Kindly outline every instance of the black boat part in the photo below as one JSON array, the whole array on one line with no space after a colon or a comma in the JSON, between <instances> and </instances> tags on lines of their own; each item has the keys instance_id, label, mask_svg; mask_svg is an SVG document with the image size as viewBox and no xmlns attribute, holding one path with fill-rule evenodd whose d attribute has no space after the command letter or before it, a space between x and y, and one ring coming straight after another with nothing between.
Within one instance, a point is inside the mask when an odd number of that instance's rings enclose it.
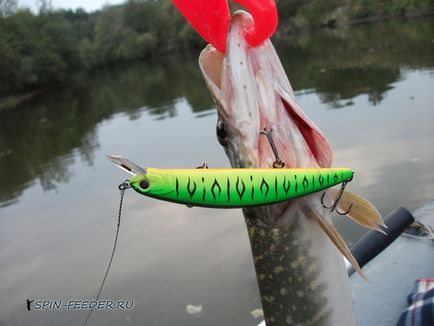
<instances>
[{"instance_id":1,"label":"black boat part","mask_svg":"<svg viewBox=\"0 0 434 326\"><path fill-rule=\"evenodd\" d=\"M412 224L415 220L412 214L404 207L399 207L384 217L384 221L387 228L382 228L388 234L386 235L376 231L369 231L350 248L351 252L359 264L361 268L374 258L385 249L397 238L405 231L408 226ZM351 275L355 270L348 264L347 265L348 274Z\"/></svg>"}]
</instances>

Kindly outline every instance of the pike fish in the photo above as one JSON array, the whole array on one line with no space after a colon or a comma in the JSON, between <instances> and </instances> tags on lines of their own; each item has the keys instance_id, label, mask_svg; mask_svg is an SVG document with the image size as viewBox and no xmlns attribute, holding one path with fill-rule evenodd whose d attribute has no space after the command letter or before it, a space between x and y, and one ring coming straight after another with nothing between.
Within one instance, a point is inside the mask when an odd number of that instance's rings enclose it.
<instances>
[{"instance_id":1,"label":"pike fish","mask_svg":"<svg viewBox=\"0 0 434 326\"><path fill-rule=\"evenodd\" d=\"M199 63L203 76L218 109L217 138L227 154L233 168L272 168L276 157L270 142L261 132L265 129L270 130L275 149L288 168L330 168L332 161L332 151L326 138L316 125L305 115L297 103L293 90L270 40L256 47L250 47L245 41L244 32L253 26L252 16L244 11L237 11L232 18L227 43L227 51L224 55L209 44L201 53ZM347 258L360 274L360 269L343 239L332 224L330 211L322 206L320 192L270 205L243 208L254 261L266 325L355 325L350 287L343 257ZM379 230L383 222L378 212L372 204L355 194L345 192L340 203L353 203L348 217L369 228ZM327 196L332 201L336 196L336 191L327 191Z\"/></svg>"}]
</instances>

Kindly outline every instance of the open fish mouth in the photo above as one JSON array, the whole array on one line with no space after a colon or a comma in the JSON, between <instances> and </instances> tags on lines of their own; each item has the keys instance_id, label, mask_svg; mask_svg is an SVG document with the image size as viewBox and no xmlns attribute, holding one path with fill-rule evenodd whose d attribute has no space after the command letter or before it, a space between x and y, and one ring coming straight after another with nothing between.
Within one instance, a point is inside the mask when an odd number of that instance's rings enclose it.
<instances>
[{"instance_id":1,"label":"open fish mouth","mask_svg":"<svg viewBox=\"0 0 434 326\"><path fill-rule=\"evenodd\" d=\"M276 157L269 139L262 134L265 129L271 132L271 138L280 158L288 168L324 167L330 167L332 159L331 149L324 135L319 129L304 113L296 102L293 90L273 46L269 40L257 47L250 47L244 39L244 31L253 24L252 17L244 11L238 11L232 18L231 28L228 37L227 53L224 55L215 49L212 45L208 45L202 52L199 59L199 64L208 87L217 106L219 115L219 121L217 127L217 135L220 142L224 147L233 167L273 167Z\"/></svg>"},{"instance_id":2,"label":"open fish mouth","mask_svg":"<svg viewBox=\"0 0 434 326\"><path fill-rule=\"evenodd\" d=\"M319 129L304 113L295 100L295 95L277 54L269 39L256 47L250 47L245 40L244 33L253 27L252 15L239 10L233 15L227 41L227 50L225 56L210 44L203 50L199 58L199 65L207 85L218 109L217 137L223 146L232 166L239 168L267 168L276 167L276 162L284 162L286 168L330 168L332 161L332 154L330 146L324 135ZM279 234L301 221L306 228L300 229L297 237L321 236L317 232L320 228L362 276L361 270L345 242L333 225L330 216L331 211L323 204L323 197L318 192L307 196L275 204L244 209L244 214L250 231L263 227L264 233ZM361 225L381 232L380 225L384 224L380 215L373 205L359 196L345 192L342 197L350 198L352 210L339 210ZM339 205L338 195L333 190L327 191L336 199L335 204Z\"/></svg>"}]
</instances>

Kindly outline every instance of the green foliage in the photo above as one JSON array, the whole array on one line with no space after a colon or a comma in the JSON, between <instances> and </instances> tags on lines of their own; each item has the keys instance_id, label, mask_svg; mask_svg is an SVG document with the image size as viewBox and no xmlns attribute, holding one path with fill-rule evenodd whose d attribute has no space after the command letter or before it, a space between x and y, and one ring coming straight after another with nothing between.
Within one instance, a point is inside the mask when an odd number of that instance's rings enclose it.
<instances>
[{"instance_id":1,"label":"green foliage","mask_svg":"<svg viewBox=\"0 0 434 326\"><path fill-rule=\"evenodd\" d=\"M0 20L0 31L2 46L0 53L0 62L2 62L2 67L0 70L0 91L6 91L16 88L20 88L35 84L42 84L54 81L61 81L65 79L69 71L76 67L79 63L78 53L71 39L70 27L67 23L60 15L48 13L36 16L28 11L20 11L15 14ZM13 72L7 71L13 68Z\"/></svg>"},{"instance_id":2,"label":"green foliage","mask_svg":"<svg viewBox=\"0 0 434 326\"><path fill-rule=\"evenodd\" d=\"M280 24L287 27L286 30L296 30L316 28L320 26L340 24L347 21L371 18L398 16L417 16L434 13L434 2L431 0L311 0L307 1L297 0L276 0L279 12Z\"/></svg>"},{"instance_id":3,"label":"green foliage","mask_svg":"<svg viewBox=\"0 0 434 326\"><path fill-rule=\"evenodd\" d=\"M10 81L16 79L16 75L17 71L13 68L16 67L16 61L14 57L14 52L11 46L8 41L7 37L5 33L0 32L0 86L5 85ZM1 32L1 26L0 29Z\"/></svg>"},{"instance_id":4,"label":"green foliage","mask_svg":"<svg viewBox=\"0 0 434 326\"><path fill-rule=\"evenodd\" d=\"M431 0L351 0L353 1L348 0L348 17L356 19L365 18L375 16L396 16L394 15L409 16L418 15L423 13L432 14L434 11L434 2Z\"/></svg>"},{"instance_id":5,"label":"green foliage","mask_svg":"<svg viewBox=\"0 0 434 326\"><path fill-rule=\"evenodd\" d=\"M38 0L40 14L36 15L27 10L17 9L17 0L0 0L0 94L21 88L40 87L44 84L60 82L65 80L74 72L81 69L92 69L118 63L147 58L177 51L203 48L205 43L178 12L170 0L127 0L124 5L108 6L97 12L89 13L82 9L53 11L49 0ZM294 30L307 29L329 24L346 19L358 19L372 16L413 15L434 12L432 0L301 0L276 0L279 13L280 24L277 36L282 36Z\"/></svg>"},{"instance_id":6,"label":"green foliage","mask_svg":"<svg viewBox=\"0 0 434 326\"><path fill-rule=\"evenodd\" d=\"M343 1L335 0L324 0L320 1L311 1L307 2L301 7L296 16L299 27L312 26L317 26L326 25L333 21L338 19L337 14L339 10L343 5Z\"/></svg>"},{"instance_id":7,"label":"green foliage","mask_svg":"<svg viewBox=\"0 0 434 326\"><path fill-rule=\"evenodd\" d=\"M123 24L140 33L155 31L156 24L161 11L161 1L150 1L132 0L128 0L124 6L123 19Z\"/></svg>"},{"instance_id":8,"label":"green foliage","mask_svg":"<svg viewBox=\"0 0 434 326\"><path fill-rule=\"evenodd\" d=\"M0 17L5 17L11 15L15 12L16 12L18 6L17 5L17 1L15 0L0 0Z\"/></svg>"},{"instance_id":9,"label":"green foliage","mask_svg":"<svg viewBox=\"0 0 434 326\"><path fill-rule=\"evenodd\" d=\"M71 73L79 69L91 69L128 61L146 58L181 49L185 50L203 46L204 43L172 5L170 0L128 0L124 5L108 6L94 13L87 13L84 9L52 11L49 1L40 1L40 13L36 15L27 10L16 10L16 0L0 0L0 94L21 88L36 87L65 80Z\"/></svg>"}]
</instances>

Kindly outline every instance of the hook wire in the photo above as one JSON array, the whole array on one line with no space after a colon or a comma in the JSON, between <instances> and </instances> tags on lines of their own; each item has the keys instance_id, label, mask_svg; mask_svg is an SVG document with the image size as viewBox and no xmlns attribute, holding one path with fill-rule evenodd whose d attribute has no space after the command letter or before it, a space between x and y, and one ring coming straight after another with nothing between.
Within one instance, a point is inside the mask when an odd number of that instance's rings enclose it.
<instances>
[{"instance_id":1,"label":"hook wire","mask_svg":"<svg viewBox=\"0 0 434 326\"><path fill-rule=\"evenodd\" d=\"M285 166L285 162L283 162L280 158L278 151L274 142L272 138L271 133L273 131L272 128L269 129L266 127L259 133L265 136L268 140L271 146L273 152L275 156L275 160L273 163L273 168L282 168Z\"/></svg>"},{"instance_id":2,"label":"hook wire","mask_svg":"<svg viewBox=\"0 0 434 326\"><path fill-rule=\"evenodd\" d=\"M125 191L131 187L128 180L126 180L118 186L118 188L121 192L120 202L118 214L118 220L116 233L113 247L110 259L103 280L101 284L97 295L95 299L97 302L99 298L106 280L113 260L117 244L120 226L122 208L123 204L123 200ZM94 310L94 308L92 308L89 312L84 322L83 322L82 326L85 326L90 318Z\"/></svg>"}]
</instances>

